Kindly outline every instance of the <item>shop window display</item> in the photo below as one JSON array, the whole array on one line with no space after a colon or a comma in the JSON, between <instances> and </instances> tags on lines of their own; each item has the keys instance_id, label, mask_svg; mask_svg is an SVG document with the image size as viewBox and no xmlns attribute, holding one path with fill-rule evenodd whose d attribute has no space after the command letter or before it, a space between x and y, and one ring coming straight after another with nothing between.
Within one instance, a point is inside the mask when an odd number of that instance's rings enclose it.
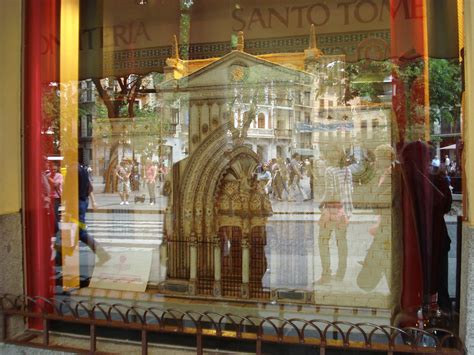
<instances>
[{"instance_id":1,"label":"shop window display","mask_svg":"<svg viewBox=\"0 0 474 355\"><path fill-rule=\"evenodd\" d=\"M186 306L190 298L224 309L230 303L239 312L249 313L249 307L238 309L242 300L251 304L256 315L261 304L268 304L293 305L316 306L321 315L331 319L342 309L346 319L361 320L367 312L380 323L391 324L400 309L413 309L438 301L440 307L449 309L449 288L445 278L442 285L432 280L449 272L435 266L437 257L447 266L448 234L444 214L451 213L449 179L458 176L460 165L456 149L443 149L453 144L461 114L461 76L458 53L430 56L430 50L444 51L426 42L438 34L427 30L426 7L409 6L407 1L321 1L314 3L232 1L172 2L99 1L66 1L57 9L58 17L72 16L78 21L75 57L71 59L55 46L62 42L50 40L41 60L56 62L62 71L76 66L71 79L53 74L42 85L41 147L28 147L29 154L39 154L44 163L42 178L44 206L38 217L52 223L43 233L53 246L49 253L54 262L43 281L52 286L49 296L123 300L141 300L145 304L164 302L162 296L173 296L177 306ZM444 205L436 220L417 209L422 204L431 206ZM65 36L61 26L43 37ZM313 313L303 308L300 317L314 317ZM442 129L447 125L451 131L448 139ZM75 7L75 13L66 13L68 5ZM444 235L432 234L433 228L442 230Z\"/></svg>"}]
</instances>

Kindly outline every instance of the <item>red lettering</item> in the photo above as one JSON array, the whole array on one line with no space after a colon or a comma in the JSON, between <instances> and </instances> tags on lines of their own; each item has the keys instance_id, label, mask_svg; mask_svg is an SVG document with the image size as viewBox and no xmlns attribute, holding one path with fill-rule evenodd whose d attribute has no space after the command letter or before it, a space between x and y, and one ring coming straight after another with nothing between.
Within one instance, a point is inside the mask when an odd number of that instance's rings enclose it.
<instances>
[{"instance_id":1,"label":"red lettering","mask_svg":"<svg viewBox=\"0 0 474 355\"><path fill-rule=\"evenodd\" d=\"M41 38L41 46L40 44L41 51L41 55L45 55L49 53L51 54L52 52L52 44L50 40L44 35L42 35Z\"/></svg>"},{"instance_id":2,"label":"red lettering","mask_svg":"<svg viewBox=\"0 0 474 355\"><path fill-rule=\"evenodd\" d=\"M399 0L393 0L391 8L391 17L394 18L396 17L401 7L403 3L403 6L406 20L410 18L410 11L408 5L408 0ZM398 1L398 5L397 7L396 3Z\"/></svg>"},{"instance_id":3,"label":"red lettering","mask_svg":"<svg viewBox=\"0 0 474 355\"><path fill-rule=\"evenodd\" d=\"M411 16L415 19L422 19L424 14L423 7L423 1L421 0L412 0L411 2L412 8Z\"/></svg>"}]
</instances>

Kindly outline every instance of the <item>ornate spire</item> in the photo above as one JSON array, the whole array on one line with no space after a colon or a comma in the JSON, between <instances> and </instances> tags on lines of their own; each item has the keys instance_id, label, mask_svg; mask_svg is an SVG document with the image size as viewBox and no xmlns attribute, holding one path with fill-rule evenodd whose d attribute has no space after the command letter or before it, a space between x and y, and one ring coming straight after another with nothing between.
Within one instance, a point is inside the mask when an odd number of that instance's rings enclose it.
<instances>
[{"instance_id":1,"label":"ornate spire","mask_svg":"<svg viewBox=\"0 0 474 355\"><path fill-rule=\"evenodd\" d=\"M174 33L173 37L172 50L172 58L177 60L181 59L179 57L179 50L177 37Z\"/></svg>"},{"instance_id":2,"label":"ornate spire","mask_svg":"<svg viewBox=\"0 0 474 355\"><path fill-rule=\"evenodd\" d=\"M181 78L184 74L184 69L183 62L179 56L179 50L177 36L173 34L173 41L171 47L171 57L167 58L165 62L166 62L165 72L167 79L177 79Z\"/></svg>"},{"instance_id":3,"label":"ornate spire","mask_svg":"<svg viewBox=\"0 0 474 355\"><path fill-rule=\"evenodd\" d=\"M316 59L324 54L322 52L317 46L317 41L315 25L311 24L310 34L309 43L309 48L304 51L306 60L311 60Z\"/></svg>"},{"instance_id":4,"label":"ornate spire","mask_svg":"<svg viewBox=\"0 0 474 355\"><path fill-rule=\"evenodd\" d=\"M237 43L237 47L235 48L239 51L243 52L244 50L244 35L243 31L239 31L238 34Z\"/></svg>"},{"instance_id":5,"label":"ornate spire","mask_svg":"<svg viewBox=\"0 0 474 355\"><path fill-rule=\"evenodd\" d=\"M317 49L317 45L316 34L315 25L313 24L311 24L310 35L310 44L309 49Z\"/></svg>"}]
</instances>

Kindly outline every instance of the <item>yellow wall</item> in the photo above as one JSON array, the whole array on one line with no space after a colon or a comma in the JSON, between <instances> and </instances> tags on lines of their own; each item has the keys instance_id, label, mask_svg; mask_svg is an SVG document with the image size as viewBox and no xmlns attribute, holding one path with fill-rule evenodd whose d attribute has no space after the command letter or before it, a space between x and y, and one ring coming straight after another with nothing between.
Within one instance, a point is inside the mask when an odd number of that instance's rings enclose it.
<instances>
[{"instance_id":1,"label":"yellow wall","mask_svg":"<svg viewBox=\"0 0 474 355\"><path fill-rule=\"evenodd\" d=\"M0 214L18 212L21 207L21 140L20 136L21 118L21 45L21 27L22 19L21 6L22 0L0 0L0 7L0 130Z\"/></svg>"},{"instance_id":2,"label":"yellow wall","mask_svg":"<svg viewBox=\"0 0 474 355\"><path fill-rule=\"evenodd\" d=\"M474 124L473 120L474 110L474 45L473 41L474 39L474 4L470 1L464 1L464 26L465 62L465 74L466 88L464 100L465 104L465 110L463 126L463 137L465 144L464 148L465 158L465 171L467 196L464 196L464 202L467 202L468 207L467 218L471 226L474 225L474 164Z\"/></svg>"}]
</instances>

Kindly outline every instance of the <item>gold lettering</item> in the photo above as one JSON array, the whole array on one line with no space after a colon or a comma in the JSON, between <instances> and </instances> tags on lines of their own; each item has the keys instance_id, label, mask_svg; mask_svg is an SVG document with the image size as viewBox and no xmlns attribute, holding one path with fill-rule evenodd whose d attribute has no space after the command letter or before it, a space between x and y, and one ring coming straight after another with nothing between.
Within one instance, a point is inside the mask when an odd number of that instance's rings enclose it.
<instances>
[{"instance_id":1,"label":"gold lettering","mask_svg":"<svg viewBox=\"0 0 474 355\"><path fill-rule=\"evenodd\" d=\"M232 11L233 24L232 31L250 30L258 28L267 29L282 25L288 28L302 28L312 23L318 26L325 26L331 19L331 8L326 4L329 2L321 1L309 5L261 8L254 7L250 12L245 12L243 8L234 8ZM407 19L422 18L423 0L341 0L335 3L334 14L337 18L338 22L342 20L342 25L350 25L352 18L357 22L366 24L378 21L385 21L389 15L391 18L400 17ZM114 28L114 43L120 42L129 43L122 28L119 25L118 28ZM139 34L145 36L149 40L150 38L143 23L141 27L134 37L135 41Z\"/></svg>"},{"instance_id":2,"label":"gold lettering","mask_svg":"<svg viewBox=\"0 0 474 355\"><path fill-rule=\"evenodd\" d=\"M289 23L289 8L287 7L285 7L286 13L286 18L281 15L281 14L277 12L277 10L273 8L269 8L269 15L268 24L271 29L272 27L272 15L276 17L285 27L288 27Z\"/></svg>"},{"instance_id":3,"label":"gold lettering","mask_svg":"<svg viewBox=\"0 0 474 355\"><path fill-rule=\"evenodd\" d=\"M253 11L248 24L248 30L251 30L251 27L254 22L258 22L261 24L262 28L266 28L268 27L265 23L263 19L262 15L259 9L257 8L256 7Z\"/></svg>"},{"instance_id":4,"label":"gold lettering","mask_svg":"<svg viewBox=\"0 0 474 355\"><path fill-rule=\"evenodd\" d=\"M86 37L86 41L87 45L86 44L87 49L93 49L93 32L94 32L96 28L92 28L94 29L86 29L82 31L82 35L80 37L80 50L84 49L83 48L83 38Z\"/></svg>"},{"instance_id":5,"label":"gold lettering","mask_svg":"<svg viewBox=\"0 0 474 355\"><path fill-rule=\"evenodd\" d=\"M125 26L119 25L117 25L113 27L113 34L114 42L114 46L119 46L119 38L125 44L130 44L130 40L126 41L128 40L125 38L126 31L127 33L127 29Z\"/></svg>"},{"instance_id":6,"label":"gold lettering","mask_svg":"<svg viewBox=\"0 0 474 355\"><path fill-rule=\"evenodd\" d=\"M151 39L147 32L145 24L143 22L139 22L138 25L133 41L136 42L138 37L144 35L147 40L150 41Z\"/></svg>"},{"instance_id":7,"label":"gold lettering","mask_svg":"<svg viewBox=\"0 0 474 355\"><path fill-rule=\"evenodd\" d=\"M344 25L348 25L349 23L349 6L355 3L355 1L351 1L353 2L344 2L336 4L338 9L341 6L345 7L344 8Z\"/></svg>"},{"instance_id":8,"label":"gold lettering","mask_svg":"<svg viewBox=\"0 0 474 355\"><path fill-rule=\"evenodd\" d=\"M377 16L377 7L373 2L372 0L362 0L358 2L355 8L354 15L357 21L361 22L362 23L367 23L371 22L375 20ZM366 4L370 7L372 7L372 15L368 17L365 19L362 18L361 13L361 9L363 5L365 5ZM362 12L367 15L369 14L369 10L367 6L365 6L366 11L362 11Z\"/></svg>"},{"instance_id":9,"label":"gold lettering","mask_svg":"<svg viewBox=\"0 0 474 355\"><path fill-rule=\"evenodd\" d=\"M326 5L322 4L314 4L308 8L307 15L308 22L317 26L321 26L325 24L329 21L330 15L329 9ZM322 21L318 23L312 16L312 11L317 7L319 7L324 13L323 17L324 16Z\"/></svg>"},{"instance_id":10,"label":"gold lettering","mask_svg":"<svg viewBox=\"0 0 474 355\"><path fill-rule=\"evenodd\" d=\"M303 24L302 13L303 9L307 8L309 6L296 6L292 8L291 11L292 12L296 10L298 13L298 23L297 27L300 28L304 27L303 26Z\"/></svg>"},{"instance_id":11,"label":"gold lettering","mask_svg":"<svg viewBox=\"0 0 474 355\"><path fill-rule=\"evenodd\" d=\"M241 27L232 27L233 31L240 31L244 29L246 25L246 23L242 18L238 17L238 12L242 12L244 10L241 8L237 8L232 11L232 18L241 23Z\"/></svg>"},{"instance_id":12,"label":"gold lettering","mask_svg":"<svg viewBox=\"0 0 474 355\"><path fill-rule=\"evenodd\" d=\"M379 21L382 21L384 13L387 12L389 15L390 11L390 0L383 0L381 4L381 6L379 14ZM384 11L385 9L385 12Z\"/></svg>"}]
</instances>

